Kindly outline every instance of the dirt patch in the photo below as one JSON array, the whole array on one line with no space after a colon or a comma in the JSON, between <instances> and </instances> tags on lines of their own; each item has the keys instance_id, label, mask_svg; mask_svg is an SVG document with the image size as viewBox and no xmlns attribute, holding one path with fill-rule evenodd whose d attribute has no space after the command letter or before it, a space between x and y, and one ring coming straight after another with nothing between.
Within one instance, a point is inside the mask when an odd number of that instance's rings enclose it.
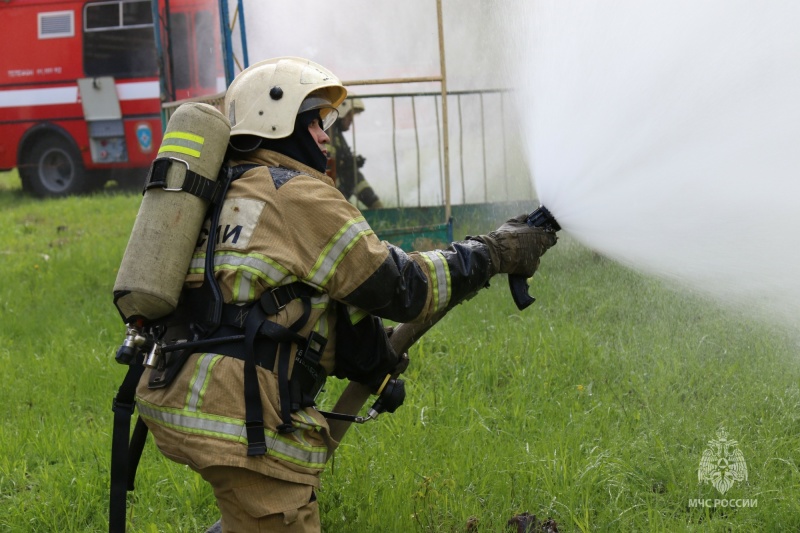
<instances>
[{"instance_id":1,"label":"dirt patch","mask_svg":"<svg viewBox=\"0 0 800 533\"><path fill-rule=\"evenodd\" d=\"M518 533L558 533L557 524L553 519L540 520L535 516L526 512L515 516L508 520L507 524L509 528Z\"/></svg>"}]
</instances>

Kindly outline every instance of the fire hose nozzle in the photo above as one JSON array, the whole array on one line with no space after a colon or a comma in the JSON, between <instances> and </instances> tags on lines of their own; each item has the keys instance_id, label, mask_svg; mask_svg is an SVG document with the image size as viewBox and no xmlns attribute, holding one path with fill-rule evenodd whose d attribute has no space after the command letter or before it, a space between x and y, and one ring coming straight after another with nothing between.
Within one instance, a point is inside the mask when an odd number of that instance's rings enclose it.
<instances>
[{"instance_id":1,"label":"fire hose nozzle","mask_svg":"<svg viewBox=\"0 0 800 533\"><path fill-rule=\"evenodd\" d=\"M527 280L524 276L518 275L509 275L509 287L515 303L519 310L523 310L532 304L536 298L529 296ZM557 232L561 230L561 226L552 214L544 205L540 205L537 209L530 213L526 219L527 226L541 228L548 231Z\"/></svg>"},{"instance_id":2,"label":"fire hose nozzle","mask_svg":"<svg viewBox=\"0 0 800 533\"><path fill-rule=\"evenodd\" d=\"M526 223L532 227L538 227L555 232L561 231L561 227L555 218L551 213L544 205L541 205L527 216Z\"/></svg>"}]
</instances>

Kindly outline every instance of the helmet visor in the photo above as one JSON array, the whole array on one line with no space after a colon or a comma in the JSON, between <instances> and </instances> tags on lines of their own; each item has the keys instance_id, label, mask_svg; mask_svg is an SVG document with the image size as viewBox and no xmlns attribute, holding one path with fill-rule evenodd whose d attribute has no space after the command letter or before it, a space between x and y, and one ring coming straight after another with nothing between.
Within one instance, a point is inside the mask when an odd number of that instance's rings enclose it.
<instances>
[{"instance_id":1,"label":"helmet visor","mask_svg":"<svg viewBox=\"0 0 800 533\"><path fill-rule=\"evenodd\" d=\"M322 123L320 125L323 130L327 130L336 120L338 117L338 112L336 108L332 106L330 101L322 97L314 95L316 96L309 96L302 102L298 111L298 115L307 111L315 110L319 110Z\"/></svg>"}]
</instances>

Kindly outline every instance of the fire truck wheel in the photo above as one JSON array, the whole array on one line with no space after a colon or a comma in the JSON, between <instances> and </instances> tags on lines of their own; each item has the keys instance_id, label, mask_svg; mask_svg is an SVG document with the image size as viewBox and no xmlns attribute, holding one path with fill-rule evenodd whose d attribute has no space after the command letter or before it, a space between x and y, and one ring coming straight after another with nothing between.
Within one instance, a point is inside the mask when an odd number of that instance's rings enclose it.
<instances>
[{"instance_id":1,"label":"fire truck wheel","mask_svg":"<svg viewBox=\"0 0 800 533\"><path fill-rule=\"evenodd\" d=\"M85 192L90 188L91 181L85 169L79 153L67 140L60 136L51 135L37 140L27 153L20 168L24 190L41 197L59 197L77 194Z\"/></svg>"}]
</instances>

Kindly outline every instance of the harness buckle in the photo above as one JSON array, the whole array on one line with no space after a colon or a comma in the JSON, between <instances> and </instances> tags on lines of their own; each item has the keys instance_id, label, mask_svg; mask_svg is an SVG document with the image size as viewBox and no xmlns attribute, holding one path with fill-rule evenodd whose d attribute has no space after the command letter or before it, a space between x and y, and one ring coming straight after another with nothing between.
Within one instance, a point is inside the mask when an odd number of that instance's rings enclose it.
<instances>
[{"instance_id":1,"label":"harness buckle","mask_svg":"<svg viewBox=\"0 0 800 533\"><path fill-rule=\"evenodd\" d=\"M164 181L162 185L162 190L169 192L181 192L183 189L183 184L179 187L169 187L166 182L166 175ZM168 159L172 163L182 163L186 168L187 173L190 169L189 163L185 160L170 156L170 157L163 159ZM184 176L184 184L186 180Z\"/></svg>"},{"instance_id":2,"label":"harness buckle","mask_svg":"<svg viewBox=\"0 0 800 533\"><path fill-rule=\"evenodd\" d=\"M320 375L324 373L319 363L323 352L327 343L327 339L318 333L312 331L307 340L305 347L299 349L295 358L295 362L303 367L309 374L315 382L320 380ZM323 382L326 376L322 376Z\"/></svg>"},{"instance_id":3,"label":"harness buckle","mask_svg":"<svg viewBox=\"0 0 800 533\"><path fill-rule=\"evenodd\" d=\"M311 332L304 347L299 348L295 356L295 363L290 383L291 389L292 410L296 411L304 407L314 406L316 398L326 381L327 374L320 363L321 357L328 340L317 332Z\"/></svg>"},{"instance_id":4,"label":"harness buckle","mask_svg":"<svg viewBox=\"0 0 800 533\"><path fill-rule=\"evenodd\" d=\"M261 306L268 316L275 315L287 306L286 305L297 297L291 285L284 285L270 290L263 293L260 299ZM285 295L285 299L281 297Z\"/></svg>"},{"instance_id":5,"label":"harness buckle","mask_svg":"<svg viewBox=\"0 0 800 533\"><path fill-rule=\"evenodd\" d=\"M298 429L291 424L289 423L283 423L279 425L278 424L277 428L280 434L287 434L292 433Z\"/></svg>"},{"instance_id":6,"label":"harness buckle","mask_svg":"<svg viewBox=\"0 0 800 533\"><path fill-rule=\"evenodd\" d=\"M135 401L129 402L124 402L119 400L115 397L112 403L112 411L116 413L118 412L127 413L133 413L136 404Z\"/></svg>"}]
</instances>

